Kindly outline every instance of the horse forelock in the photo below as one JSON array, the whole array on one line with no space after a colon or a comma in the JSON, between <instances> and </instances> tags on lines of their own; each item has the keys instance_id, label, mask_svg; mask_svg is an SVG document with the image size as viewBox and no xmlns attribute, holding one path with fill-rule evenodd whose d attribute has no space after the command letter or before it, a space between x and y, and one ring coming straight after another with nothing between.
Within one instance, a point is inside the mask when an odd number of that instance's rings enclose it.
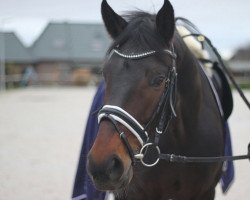
<instances>
[{"instance_id":1,"label":"horse forelock","mask_svg":"<svg viewBox=\"0 0 250 200\"><path fill-rule=\"evenodd\" d=\"M111 46L108 52L108 53L113 49L118 47L122 49L123 53L131 53L131 51L138 52L143 52L152 50L159 51L165 48L166 48L167 44L166 45L163 37L156 31L155 18L157 16L141 11L135 11L131 12L128 12L122 16L127 20L128 24L124 31L117 37Z\"/></svg>"}]
</instances>

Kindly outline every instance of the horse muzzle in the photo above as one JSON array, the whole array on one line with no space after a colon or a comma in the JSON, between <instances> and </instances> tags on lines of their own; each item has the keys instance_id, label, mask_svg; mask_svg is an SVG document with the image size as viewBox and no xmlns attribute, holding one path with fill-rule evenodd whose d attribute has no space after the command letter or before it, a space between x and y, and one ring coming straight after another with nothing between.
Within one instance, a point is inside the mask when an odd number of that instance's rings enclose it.
<instances>
[{"instance_id":1,"label":"horse muzzle","mask_svg":"<svg viewBox=\"0 0 250 200\"><path fill-rule=\"evenodd\" d=\"M125 187L130 181L132 177L132 168L128 170L128 173L125 172L123 163L121 159L118 156L114 155L110 156L109 158L104 161L100 162L102 163L96 162L92 159L91 155L88 156L87 169L88 173L90 176L97 190L105 191L110 190L116 190Z\"/></svg>"}]
</instances>

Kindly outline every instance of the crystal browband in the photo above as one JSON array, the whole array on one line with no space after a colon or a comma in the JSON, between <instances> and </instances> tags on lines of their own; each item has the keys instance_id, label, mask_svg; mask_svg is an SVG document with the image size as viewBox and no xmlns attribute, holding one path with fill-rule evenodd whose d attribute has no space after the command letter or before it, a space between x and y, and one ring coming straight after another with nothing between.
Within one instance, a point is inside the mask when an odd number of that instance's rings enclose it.
<instances>
[{"instance_id":1,"label":"crystal browband","mask_svg":"<svg viewBox=\"0 0 250 200\"><path fill-rule=\"evenodd\" d=\"M114 53L115 53L120 56L124 58L133 59L138 59L150 56L157 53L158 52L153 50L145 52L136 54L132 53L133 54L126 54L122 53L118 50L117 49L113 49L110 56ZM163 52L167 53L169 55L173 58L175 59L176 58L176 54L171 51L167 49L164 49Z\"/></svg>"}]
</instances>

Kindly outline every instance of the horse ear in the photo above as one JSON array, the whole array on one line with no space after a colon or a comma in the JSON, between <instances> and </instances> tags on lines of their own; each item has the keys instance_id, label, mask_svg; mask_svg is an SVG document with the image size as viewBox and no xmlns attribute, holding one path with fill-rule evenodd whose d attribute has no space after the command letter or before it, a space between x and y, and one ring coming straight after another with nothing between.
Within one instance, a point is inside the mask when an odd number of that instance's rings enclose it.
<instances>
[{"instance_id":1,"label":"horse ear","mask_svg":"<svg viewBox=\"0 0 250 200\"><path fill-rule=\"evenodd\" d=\"M106 0L103 0L101 6L101 11L103 20L106 28L108 32L114 40L123 30L124 30L127 25L127 23L122 17L115 13L113 9L109 6Z\"/></svg>"},{"instance_id":2,"label":"horse ear","mask_svg":"<svg viewBox=\"0 0 250 200\"><path fill-rule=\"evenodd\" d=\"M157 30L163 37L166 42L169 43L173 37L175 29L175 23L174 12L173 8L171 4L168 0L164 0L164 4L156 16L156 26Z\"/></svg>"}]
</instances>

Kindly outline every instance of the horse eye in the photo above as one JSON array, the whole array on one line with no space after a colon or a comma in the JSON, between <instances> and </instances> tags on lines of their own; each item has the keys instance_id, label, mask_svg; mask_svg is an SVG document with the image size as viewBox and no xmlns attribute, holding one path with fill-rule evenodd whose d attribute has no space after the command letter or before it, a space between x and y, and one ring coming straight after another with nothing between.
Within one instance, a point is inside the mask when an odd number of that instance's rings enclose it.
<instances>
[{"instance_id":1,"label":"horse eye","mask_svg":"<svg viewBox=\"0 0 250 200\"><path fill-rule=\"evenodd\" d=\"M162 84L165 79L165 76L159 76L154 78L151 80L151 81L150 85L154 87L158 87Z\"/></svg>"}]
</instances>

